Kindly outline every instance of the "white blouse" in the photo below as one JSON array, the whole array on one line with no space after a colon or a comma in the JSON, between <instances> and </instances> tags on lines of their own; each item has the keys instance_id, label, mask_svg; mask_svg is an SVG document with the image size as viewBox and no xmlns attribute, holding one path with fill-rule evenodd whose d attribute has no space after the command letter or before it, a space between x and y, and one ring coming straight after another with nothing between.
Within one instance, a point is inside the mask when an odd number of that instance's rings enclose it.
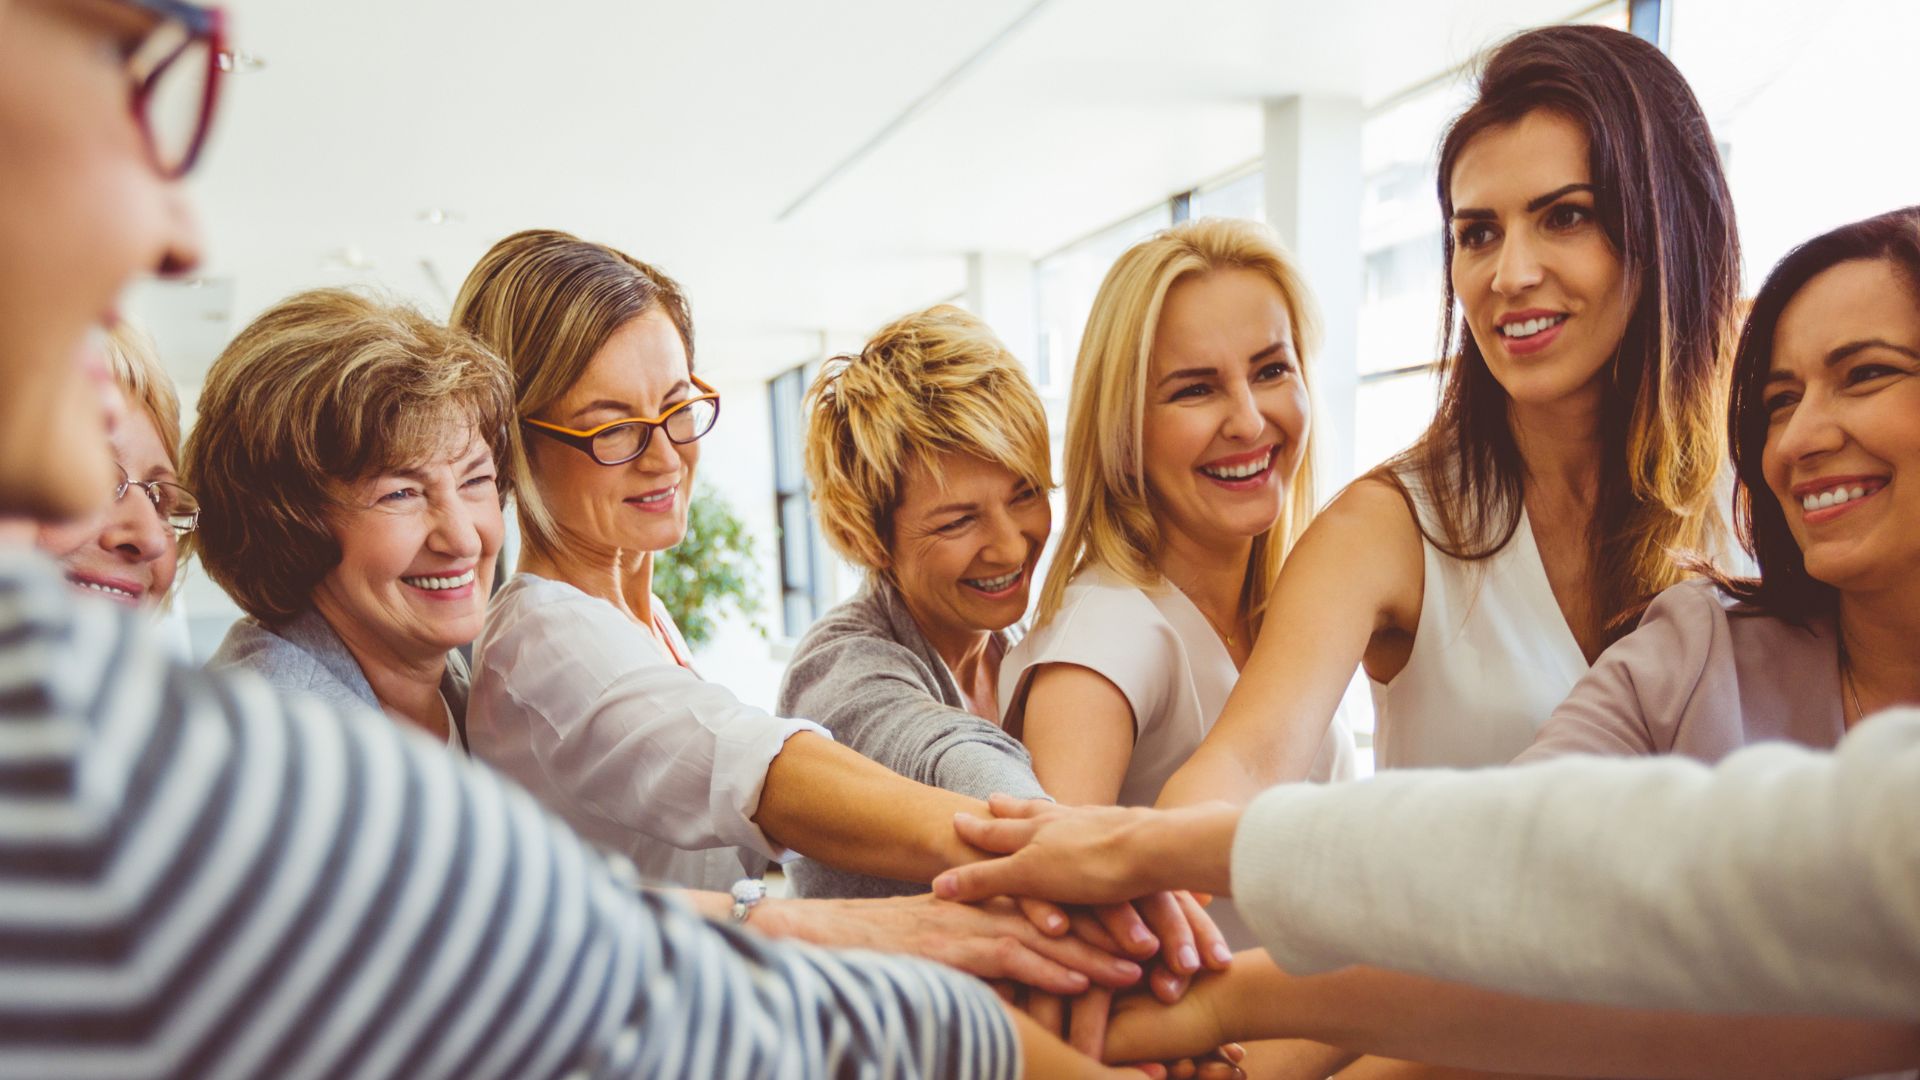
<instances>
[{"instance_id":1,"label":"white blouse","mask_svg":"<svg viewBox=\"0 0 1920 1080\"><path fill-rule=\"evenodd\" d=\"M494 596L474 652L467 734L472 754L518 781L584 837L629 857L649 880L723 892L744 873L757 875L767 861L789 858L753 822L767 771L789 737L803 730L832 738L824 729L807 721L777 718L740 700L664 654L655 638L612 605L571 585L522 572ZM657 598L653 602L673 648L684 657L686 648Z\"/></svg>"},{"instance_id":2,"label":"white blouse","mask_svg":"<svg viewBox=\"0 0 1920 1080\"><path fill-rule=\"evenodd\" d=\"M1181 590L1166 583L1143 591L1102 567L1080 571L1069 584L1061 610L1045 625L1029 634L1011 650L1001 667L999 686L1004 725L1016 731L1026 682L1035 667L1060 662L1087 668L1106 678L1129 701L1136 731L1133 750L1117 801L1122 806L1151 806L1168 779L1189 759L1216 722L1240 674L1230 653L1203 614ZM1343 716L1336 713L1321 744L1309 778L1320 781L1352 778L1356 762L1352 736ZM1209 911L1236 949L1256 944L1227 901L1219 900Z\"/></svg>"},{"instance_id":3,"label":"white blouse","mask_svg":"<svg viewBox=\"0 0 1920 1080\"><path fill-rule=\"evenodd\" d=\"M1508 544L1486 559L1470 561L1448 557L1423 538L1424 583L1421 610L1410 656L1402 670L1388 683L1371 682L1376 713L1376 753L1380 768L1503 766L1531 745L1536 733L1590 667L1554 595L1524 507ZM1438 535L1439 527L1421 485L1402 474L1421 507L1428 530Z\"/></svg>"}]
</instances>

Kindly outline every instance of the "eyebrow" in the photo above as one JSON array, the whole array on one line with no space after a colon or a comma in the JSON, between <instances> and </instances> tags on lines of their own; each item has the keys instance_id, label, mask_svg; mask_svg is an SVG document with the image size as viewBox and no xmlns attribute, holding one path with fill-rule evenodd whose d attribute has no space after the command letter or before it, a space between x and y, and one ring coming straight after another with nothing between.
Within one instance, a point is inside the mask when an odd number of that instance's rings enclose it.
<instances>
[{"instance_id":1,"label":"eyebrow","mask_svg":"<svg viewBox=\"0 0 1920 1080\"><path fill-rule=\"evenodd\" d=\"M1830 351L1823 360L1823 366L1830 368L1863 351L1876 348L1887 349L1920 364L1920 351L1879 338L1859 340L1842 345ZM1768 373L1765 383L1769 385L1777 382L1790 381L1796 377L1794 373L1784 368L1777 368Z\"/></svg>"},{"instance_id":2,"label":"eyebrow","mask_svg":"<svg viewBox=\"0 0 1920 1080\"><path fill-rule=\"evenodd\" d=\"M1190 367L1167 373L1155 386L1163 386L1170 382L1182 379L1211 376L1217 373L1217 367ZM1290 342L1283 339L1274 342L1250 355L1247 360L1248 365L1256 364L1265 360L1283 350L1289 351Z\"/></svg>"},{"instance_id":3,"label":"eyebrow","mask_svg":"<svg viewBox=\"0 0 1920 1080\"><path fill-rule=\"evenodd\" d=\"M1920 351L1879 338L1854 341L1831 350L1825 359L1824 364L1830 367L1862 351L1875 348L1880 348L1898 353L1920 363Z\"/></svg>"},{"instance_id":4,"label":"eyebrow","mask_svg":"<svg viewBox=\"0 0 1920 1080\"><path fill-rule=\"evenodd\" d=\"M1528 200L1525 208L1527 212L1535 212L1548 206L1569 194L1583 191L1591 194L1597 190L1591 182L1574 182ZM1455 210L1452 216L1457 220L1496 220L1498 216L1494 210L1483 208L1460 208Z\"/></svg>"},{"instance_id":5,"label":"eyebrow","mask_svg":"<svg viewBox=\"0 0 1920 1080\"><path fill-rule=\"evenodd\" d=\"M578 408L569 414L569 420L577 422L581 417L594 412L604 410L617 411L629 417L636 416L639 410L628 402L609 399L600 399ZM691 384L687 379L681 379L668 389L661 399L665 402L684 391L692 389Z\"/></svg>"}]
</instances>

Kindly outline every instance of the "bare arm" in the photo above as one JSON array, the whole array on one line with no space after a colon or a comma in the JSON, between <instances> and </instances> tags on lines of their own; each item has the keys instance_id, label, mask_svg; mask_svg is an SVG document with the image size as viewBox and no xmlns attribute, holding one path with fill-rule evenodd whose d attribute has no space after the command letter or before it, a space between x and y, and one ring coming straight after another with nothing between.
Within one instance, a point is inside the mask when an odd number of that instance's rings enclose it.
<instances>
[{"instance_id":1,"label":"bare arm","mask_svg":"<svg viewBox=\"0 0 1920 1080\"><path fill-rule=\"evenodd\" d=\"M1024 700L1022 737L1033 758L1034 772L1044 790L1065 805L1112 805L1118 798L1132 754L1137 721L1126 697L1110 680L1087 668L1071 664L1046 664L1032 673Z\"/></svg>"},{"instance_id":2,"label":"bare arm","mask_svg":"<svg viewBox=\"0 0 1920 1080\"><path fill-rule=\"evenodd\" d=\"M1384 482L1367 480L1354 484L1323 511L1290 554L1275 587L1255 649L1224 710L1200 747L1164 786L1156 805L1170 807L1220 800L1243 803L1273 784L1306 778L1344 689L1364 658L1377 676L1398 673L1379 670L1380 653L1390 651L1382 637L1396 631L1409 637L1418 622L1424 575L1420 535L1400 494Z\"/></svg>"},{"instance_id":3,"label":"bare arm","mask_svg":"<svg viewBox=\"0 0 1920 1080\"><path fill-rule=\"evenodd\" d=\"M1243 1038L1309 1037L1356 1049L1450 1067L1554 1075L1661 1078L1724 1077L1745 1080L1805 1080L1906 1068L1920 1064L1920 1027L1914 1024L1769 1016L1723 1016L1546 1002L1377 969L1353 968L1306 978L1289 977L1260 952L1241 954L1228 972L1199 981L1181 1003L1170 1007L1132 998L1113 1016L1107 1049L1111 1059L1156 1058Z\"/></svg>"},{"instance_id":4,"label":"bare arm","mask_svg":"<svg viewBox=\"0 0 1920 1080\"><path fill-rule=\"evenodd\" d=\"M752 819L774 843L842 869L907 881L926 882L943 870L985 857L957 838L951 821L957 812L985 813L983 802L914 782L824 737L804 732L792 736L768 769L758 808Z\"/></svg>"}]
</instances>

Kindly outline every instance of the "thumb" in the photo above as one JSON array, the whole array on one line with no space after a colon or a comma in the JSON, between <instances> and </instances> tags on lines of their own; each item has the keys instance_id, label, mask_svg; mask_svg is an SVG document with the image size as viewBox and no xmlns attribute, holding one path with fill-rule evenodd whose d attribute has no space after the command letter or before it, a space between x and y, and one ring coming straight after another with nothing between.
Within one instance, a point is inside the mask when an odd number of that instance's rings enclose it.
<instances>
[{"instance_id":1,"label":"thumb","mask_svg":"<svg viewBox=\"0 0 1920 1080\"><path fill-rule=\"evenodd\" d=\"M1058 804L1046 799L1024 799L1004 794L993 794L987 802L995 818L1033 818L1052 810L1058 809Z\"/></svg>"},{"instance_id":2,"label":"thumb","mask_svg":"<svg viewBox=\"0 0 1920 1080\"><path fill-rule=\"evenodd\" d=\"M1009 883L1019 879L1020 875L1010 865L1014 860L1010 858L1000 858L949 869L935 878L931 886L935 896L941 899L965 902L974 902L1004 895L1018 895L1020 890L1008 887Z\"/></svg>"},{"instance_id":3,"label":"thumb","mask_svg":"<svg viewBox=\"0 0 1920 1080\"><path fill-rule=\"evenodd\" d=\"M999 854L1010 854L1026 846L1032 839L1040 824L1032 819L987 819L961 813L954 816L955 831L966 842L984 851Z\"/></svg>"}]
</instances>

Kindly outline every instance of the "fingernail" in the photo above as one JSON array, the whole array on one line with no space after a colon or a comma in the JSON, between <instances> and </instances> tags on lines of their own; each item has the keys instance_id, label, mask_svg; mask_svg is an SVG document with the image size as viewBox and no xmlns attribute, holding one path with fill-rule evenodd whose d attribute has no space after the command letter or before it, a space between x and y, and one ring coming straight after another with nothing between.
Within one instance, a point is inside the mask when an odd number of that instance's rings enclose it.
<instances>
[{"instance_id":1,"label":"fingernail","mask_svg":"<svg viewBox=\"0 0 1920 1080\"><path fill-rule=\"evenodd\" d=\"M1137 980L1141 972L1140 966L1130 961L1115 959L1112 964L1112 971L1118 976L1133 980Z\"/></svg>"},{"instance_id":2,"label":"fingernail","mask_svg":"<svg viewBox=\"0 0 1920 1080\"><path fill-rule=\"evenodd\" d=\"M1151 946L1158 943L1151 932L1143 926L1137 925L1131 931L1131 939L1134 944L1143 947Z\"/></svg>"},{"instance_id":3,"label":"fingernail","mask_svg":"<svg viewBox=\"0 0 1920 1080\"><path fill-rule=\"evenodd\" d=\"M1190 972L1196 971L1200 967L1199 955L1192 945L1181 947L1178 953L1178 964L1183 971Z\"/></svg>"},{"instance_id":4,"label":"fingernail","mask_svg":"<svg viewBox=\"0 0 1920 1080\"><path fill-rule=\"evenodd\" d=\"M1216 942L1211 949L1211 954L1216 963L1223 965L1229 965L1234 957L1232 951L1224 942Z\"/></svg>"},{"instance_id":5,"label":"fingernail","mask_svg":"<svg viewBox=\"0 0 1920 1080\"><path fill-rule=\"evenodd\" d=\"M957 885L950 876L943 875L936 878L932 884L934 894L938 897L944 899L951 899L957 892Z\"/></svg>"},{"instance_id":6,"label":"fingernail","mask_svg":"<svg viewBox=\"0 0 1920 1080\"><path fill-rule=\"evenodd\" d=\"M1046 924L1047 929L1051 932L1060 932L1066 925L1066 920L1062 915L1055 914L1048 917Z\"/></svg>"}]
</instances>

